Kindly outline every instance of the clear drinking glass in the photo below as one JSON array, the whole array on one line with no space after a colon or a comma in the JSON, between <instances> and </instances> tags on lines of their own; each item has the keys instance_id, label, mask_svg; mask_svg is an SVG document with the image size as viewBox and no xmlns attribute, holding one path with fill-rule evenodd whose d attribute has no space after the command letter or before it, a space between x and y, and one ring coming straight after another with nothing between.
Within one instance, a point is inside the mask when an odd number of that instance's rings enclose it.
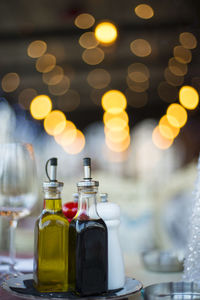
<instances>
[{"instance_id":1,"label":"clear drinking glass","mask_svg":"<svg viewBox=\"0 0 200 300\"><path fill-rule=\"evenodd\" d=\"M37 183L36 168L33 148L31 144L21 143L4 143L0 145L0 215L8 218L10 227L9 228L9 252L10 264L9 273L13 274L17 273L14 268L15 264L16 247L15 246L15 230L17 226L18 220L29 215L31 210L37 199Z\"/></svg>"}]
</instances>

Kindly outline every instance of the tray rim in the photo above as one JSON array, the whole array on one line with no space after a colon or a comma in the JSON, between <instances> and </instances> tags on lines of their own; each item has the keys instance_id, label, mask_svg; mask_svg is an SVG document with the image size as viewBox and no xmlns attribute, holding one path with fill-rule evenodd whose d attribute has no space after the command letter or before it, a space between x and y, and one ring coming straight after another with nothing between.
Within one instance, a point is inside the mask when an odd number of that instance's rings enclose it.
<instances>
[{"instance_id":1,"label":"tray rim","mask_svg":"<svg viewBox=\"0 0 200 300\"><path fill-rule=\"evenodd\" d=\"M62 298L56 297L58 298L52 297L48 297L48 295L43 297L26 294L19 293L11 290L9 285L8 284L9 278L7 281L6 279L2 281L0 285L2 289L10 294L19 298L28 299L38 299L51 300L49 299L56 300L60 299L67 300L81 300L79 299L88 300L98 300L115 299L119 299L127 297L131 295L133 295L139 292L143 289L143 285L142 282L134 278L127 276L126 275L125 280L131 279L137 282L138 288L136 291L130 292L127 293L122 295L116 296L90 296L73 298ZM28 278L26 279L31 279L33 274L34 273L28 273L24 274L21 274L16 277L17 278L24 276Z\"/></svg>"}]
</instances>

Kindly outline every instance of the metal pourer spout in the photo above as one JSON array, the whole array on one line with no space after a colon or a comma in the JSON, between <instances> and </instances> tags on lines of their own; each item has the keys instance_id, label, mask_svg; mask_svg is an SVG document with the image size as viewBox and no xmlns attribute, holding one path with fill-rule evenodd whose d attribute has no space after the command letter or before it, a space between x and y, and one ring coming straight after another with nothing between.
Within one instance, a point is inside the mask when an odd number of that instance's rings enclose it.
<instances>
[{"instance_id":1,"label":"metal pourer spout","mask_svg":"<svg viewBox=\"0 0 200 300\"><path fill-rule=\"evenodd\" d=\"M97 181L92 180L91 175L91 158L87 157L83 159L84 175L84 176L83 180L78 182L77 184L78 188L86 188L97 187L99 186L99 182Z\"/></svg>"},{"instance_id":2,"label":"metal pourer spout","mask_svg":"<svg viewBox=\"0 0 200 300\"><path fill-rule=\"evenodd\" d=\"M83 159L84 173L84 180L91 180L91 159L89 158L85 158Z\"/></svg>"},{"instance_id":3,"label":"metal pourer spout","mask_svg":"<svg viewBox=\"0 0 200 300\"><path fill-rule=\"evenodd\" d=\"M53 158L55 157L51 158L46 162L46 164L45 168L46 174L50 182L57 182L57 158ZM50 174L49 176L48 169L48 165L50 162Z\"/></svg>"}]
</instances>

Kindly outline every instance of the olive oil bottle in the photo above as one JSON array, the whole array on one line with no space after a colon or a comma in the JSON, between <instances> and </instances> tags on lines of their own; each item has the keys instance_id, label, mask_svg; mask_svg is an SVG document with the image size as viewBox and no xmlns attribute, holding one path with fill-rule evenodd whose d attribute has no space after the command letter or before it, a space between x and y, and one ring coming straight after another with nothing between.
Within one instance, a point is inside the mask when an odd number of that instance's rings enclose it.
<instances>
[{"instance_id":1,"label":"olive oil bottle","mask_svg":"<svg viewBox=\"0 0 200 300\"><path fill-rule=\"evenodd\" d=\"M77 184L80 197L79 196L78 212L70 224L69 231L69 288L81 296L98 295L107 292L108 286L108 245L107 228L103 220L101 219L96 210L96 196L99 183L91 179L90 164L91 166L90 158L84 158L84 179ZM91 207L92 209L92 217L91 214Z\"/></svg>"},{"instance_id":2,"label":"olive oil bottle","mask_svg":"<svg viewBox=\"0 0 200 300\"><path fill-rule=\"evenodd\" d=\"M57 162L57 158L52 158L46 162L46 173L49 180L43 183L44 197L44 207L42 212L35 224L34 259L34 284L37 290L41 292L62 292L68 290L68 243L69 223L62 212L61 191L63 186L63 182L58 182L56 178ZM48 173L48 165L50 162L50 177Z\"/></svg>"}]
</instances>

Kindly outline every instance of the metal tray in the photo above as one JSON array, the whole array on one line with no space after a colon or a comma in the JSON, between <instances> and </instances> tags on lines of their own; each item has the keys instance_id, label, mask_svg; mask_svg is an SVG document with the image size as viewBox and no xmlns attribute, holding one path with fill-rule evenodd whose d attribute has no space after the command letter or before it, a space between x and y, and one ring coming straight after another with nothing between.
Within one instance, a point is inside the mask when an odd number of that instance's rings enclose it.
<instances>
[{"instance_id":1,"label":"metal tray","mask_svg":"<svg viewBox=\"0 0 200 300\"><path fill-rule=\"evenodd\" d=\"M24 283L24 281L31 281L33 278L32 274L24 274L16 277L9 278L4 280L1 285L3 289L4 289L14 296L17 296L21 298L40 299L70 299L68 300L82 299L86 300L87 299L96 299L100 300L107 299L119 299L127 297L134 294L138 292L143 288L142 283L137 280L134 279L129 277L126 277L125 285L124 288L116 292L109 292L105 294L96 296L84 297L80 297L74 294L69 292L63 293L37 293L37 295L33 294L31 294L31 290L29 290L27 286Z\"/></svg>"},{"instance_id":2,"label":"metal tray","mask_svg":"<svg viewBox=\"0 0 200 300\"><path fill-rule=\"evenodd\" d=\"M200 299L200 289L198 285L192 282L186 282L180 281L182 282L170 282L151 285L143 289L143 295L145 300L167 300L174 299L178 300L179 299L186 300L196 299L194 300Z\"/></svg>"}]
</instances>

